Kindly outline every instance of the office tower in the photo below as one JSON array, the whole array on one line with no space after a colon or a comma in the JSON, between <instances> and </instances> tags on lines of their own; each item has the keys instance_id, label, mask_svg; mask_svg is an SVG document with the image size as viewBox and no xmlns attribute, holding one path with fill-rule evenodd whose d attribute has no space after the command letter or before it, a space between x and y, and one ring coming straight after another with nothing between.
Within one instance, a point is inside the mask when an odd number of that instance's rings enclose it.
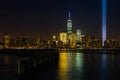
<instances>
[{"instance_id":1,"label":"office tower","mask_svg":"<svg viewBox=\"0 0 120 80\"><path fill-rule=\"evenodd\" d=\"M60 41L64 42L62 43L65 44L67 43L67 33L66 32L62 32L58 35L60 36Z\"/></svg>"},{"instance_id":2,"label":"office tower","mask_svg":"<svg viewBox=\"0 0 120 80\"><path fill-rule=\"evenodd\" d=\"M8 33L5 33L3 36L3 38L4 48L9 48L10 41L10 37Z\"/></svg>"},{"instance_id":3,"label":"office tower","mask_svg":"<svg viewBox=\"0 0 120 80\"><path fill-rule=\"evenodd\" d=\"M83 36L80 29L77 29L76 34L76 42L82 42L83 40L84 34Z\"/></svg>"},{"instance_id":4,"label":"office tower","mask_svg":"<svg viewBox=\"0 0 120 80\"><path fill-rule=\"evenodd\" d=\"M70 46L71 48L75 48L76 44L76 34L74 33L71 34L71 39Z\"/></svg>"},{"instance_id":5,"label":"office tower","mask_svg":"<svg viewBox=\"0 0 120 80\"><path fill-rule=\"evenodd\" d=\"M69 16L67 22L67 28L68 40L69 41L71 42L72 38L72 22L71 17L71 13L69 11Z\"/></svg>"},{"instance_id":6,"label":"office tower","mask_svg":"<svg viewBox=\"0 0 120 80\"><path fill-rule=\"evenodd\" d=\"M79 29L77 29L76 34L76 41L79 42L80 42L81 32L81 30Z\"/></svg>"}]
</instances>

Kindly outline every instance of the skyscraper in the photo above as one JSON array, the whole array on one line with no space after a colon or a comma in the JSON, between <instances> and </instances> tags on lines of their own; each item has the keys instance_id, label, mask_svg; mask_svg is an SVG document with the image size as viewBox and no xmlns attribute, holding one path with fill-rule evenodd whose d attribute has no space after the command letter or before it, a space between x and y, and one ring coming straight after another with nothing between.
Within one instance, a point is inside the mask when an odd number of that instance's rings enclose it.
<instances>
[{"instance_id":1,"label":"skyscraper","mask_svg":"<svg viewBox=\"0 0 120 80\"><path fill-rule=\"evenodd\" d=\"M76 41L79 42L80 42L81 32L81 30L79 29L77 29L76 34Z\"/></svg>"},{"instance_id":2,"label":"skyscraper","mask_svg":"<svg viewBox=\"0 0 120 80\"><path fill-rule=\"evenodd\" d=\"M76 41L78 42L82 42L82 37L83 39L84 35L83 36L80 29L77 29L76 34Z\"/></svg>"},{"instance_id":3,"label":"skyscraper","mask_svg":"<svg viewBox=\"0 0 120 80\"><path fill-rule=\"evenodd\" d=\"M58 35L60 35L60 41L64 42L62 43L65 44L67 43L67 33L66 32L62 32Z\"/></svg>"},{"instance_id":4,"label":"skyscraper","mask_svg":"<svg viewBox=\"0 0 120 80\"><path fill-rule=\"evenodd\" d=\"M71 40L72 36L71 38L72 32L72 22L71 17L71 13L69 11L69 16L67 22L67 29L68 37L68 41L72 41Z\"/></svg>"},{"instance_id":5,"label":"skyscraper","mask_svg":"<svg viewBox=\"0 0 120 80\"><path fill-rule=\"evenodd\" d=\"M3 36L4 48L9 48L10 41L10 37L8 33L5 33Z\"/></svg>"}]
</instances>

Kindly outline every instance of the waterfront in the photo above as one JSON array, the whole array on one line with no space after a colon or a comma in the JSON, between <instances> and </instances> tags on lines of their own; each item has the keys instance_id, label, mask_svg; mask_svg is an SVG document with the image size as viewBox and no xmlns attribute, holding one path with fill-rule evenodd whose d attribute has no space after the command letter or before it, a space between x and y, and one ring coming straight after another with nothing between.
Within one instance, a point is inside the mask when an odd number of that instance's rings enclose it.
<instances>
[{"instance_id":1,"label":"waterfront","mask_svg":"<svg viewBox=\"0 0 120 80\"><path fill-rule=\"evenodd\" d=\"M78 51L79 52L74 52L68 51L66 52L61 52L59 56L59 61L58 63L48 64L45 66L44 65L44 69L45 70L41 69L34 74L31 78L31 79L36 80L119 80L120 78L119 79L120 67L120 54L105 54L105 52L100 54L101 53L93 53L95 54L89 53L82 53Z\"/></svg>"},{"instance_id":2,"label":"waterfront","mask_svg":"<svg viewBox=\"0 0 120 80\"><path fill-rule=\"evenodd\" d=\"M59 61L47 63L39 67L41 68L34 71L31 73L23 75L18 77L17 73L17 62L18 60L23 58L23 57L3 55L0 56L0 79L3 80L16 80L20 79L25 80L29 79L32 80L118 80L120 79L119 75L120 71L120 54L115 54L113 51L112 54L106 54L106 52L97 53L97 52L93 54L94 53L89 52L85 53L84 51L84 53L80 51L62 51L64 52L60 52L59 57Z\"/></svg>"}]
</instances>

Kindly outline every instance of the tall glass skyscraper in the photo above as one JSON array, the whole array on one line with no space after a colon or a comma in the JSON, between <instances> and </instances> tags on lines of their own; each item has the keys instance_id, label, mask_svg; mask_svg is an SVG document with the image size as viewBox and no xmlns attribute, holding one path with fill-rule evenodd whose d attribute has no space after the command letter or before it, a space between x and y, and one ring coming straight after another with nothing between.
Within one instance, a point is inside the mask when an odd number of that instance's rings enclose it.
<instances>
[{"instance_id":1,"label":"tall glass skyscraper","mask_svg":"<svg viewBox=\"0 0 120 80\"><path fill-rule=\"evenodd\" d=\"M69 11L69 16L67 22L67 30L68 36L68 40L71 41L71 40L72 36L71 38L72 32L72 22L71 17L71 13Z\"/></svg>"}]
</instances>

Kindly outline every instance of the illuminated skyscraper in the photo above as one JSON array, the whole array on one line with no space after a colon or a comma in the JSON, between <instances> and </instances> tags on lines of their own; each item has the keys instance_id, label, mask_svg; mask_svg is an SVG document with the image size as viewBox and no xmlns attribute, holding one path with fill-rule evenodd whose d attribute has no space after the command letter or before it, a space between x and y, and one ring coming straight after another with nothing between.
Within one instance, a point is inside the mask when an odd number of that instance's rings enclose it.
<instances>
[{"instance_id":1,"label":"illuminated skyscraper","mask_svg":"<svg viewBox=\"0 0 120 80\"><path fill-rule=\"evenodd\" d=\"M67 43L67 33L65 32L61 32L60 35L60 41L64 42L62 43L65 44Z\"/></svg>"},{"instance_id":2,"label":"illuminated skyscraper","mask_svg":"<svg viewBox=\"0 0 120 80\"><path fill-rule=\"evenodd\" d=\"M76 34L76 41L78 42L82 42L82 38L85 36L81 34L81 30L79 29L77 29Z\"/></svg>"},{"instance_id":3,"label":"illuminated skyscraper","mask_svg":"<svg viewBox=\"0 0 120 80\"><path fill-rule=\"evenodd\" d=\"M10 38L9 34L5 33L3 36L4 46L4 48L9 48L10 40Z\"/></svg>"},{"instance_id":4,"label":"illuminated skyscraper","mask_svg":"<svg viewBox=\"0 0 120 80\"><path fill-rule=\"evenodd\" d=\"M79 28L76 32L76 41L79 42L80 42L81 32L81 30Z\"/></svg>"},{"instance_id":5,"label":"illuminated skyscraper","mask_svg":"<svg viewBox=\"0 0 120 80\"><path fill-rule=\"evenodd\" d=\"M71 40L72 36L71 38L72 32L72 22L71 17L71 13L69 11L69 17L67 21L67 30L68 36L68 40L71 41Z\"/></svg>"},{"instance_id":6,"label":"illuminated skyscraper","mask_svg":"<svg viewBox=\"0 0 120 80\"><path fill-rule=\"evenodd\" d=\"M76 34L74 33L71 34L71 39L70 44L71 48L75 48L76 42Z\"/></svg>"},{"instance_id":7,"label":"illuminated skyscraper","mask_svg":"<svg viewBox=\"0 0 120 80\"><path fill-rule=\"evenodd\" d=\"M53 41L56 41L56 35L53 35Z\"/></svg>"}]
</instances>

